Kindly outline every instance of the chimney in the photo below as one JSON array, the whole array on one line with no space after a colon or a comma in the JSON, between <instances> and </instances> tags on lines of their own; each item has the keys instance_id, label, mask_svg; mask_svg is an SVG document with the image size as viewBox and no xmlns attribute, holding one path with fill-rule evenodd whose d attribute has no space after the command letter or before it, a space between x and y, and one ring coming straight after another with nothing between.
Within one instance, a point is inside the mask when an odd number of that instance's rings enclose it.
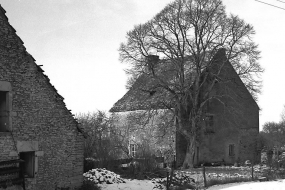
<instances>
[{"instance_id":1,"label":"chimney","mask_svg":"<svg viewBox=\"0 0 285 190\"><path fill-rule=\"evenodd\" d=\"M154 70L159 61L159 56L155 55L148 55L146 58L146 63L148 67L149 71L153 71L153 68Z\"/></svg>"},{"instance_id":2,"label":"chimney","mask_svg":"<svg viewBox=\"0 0 285 190\"><path fill-rule=\"evenodd\" d=\"M224 48L222 48L218 50L215 54L212 59L212 63L210 67L213 73L217 74L222 68L223 67L224 67L225 62L228 61L226 55L226 49Z\"/></svg>"}]
</instances>

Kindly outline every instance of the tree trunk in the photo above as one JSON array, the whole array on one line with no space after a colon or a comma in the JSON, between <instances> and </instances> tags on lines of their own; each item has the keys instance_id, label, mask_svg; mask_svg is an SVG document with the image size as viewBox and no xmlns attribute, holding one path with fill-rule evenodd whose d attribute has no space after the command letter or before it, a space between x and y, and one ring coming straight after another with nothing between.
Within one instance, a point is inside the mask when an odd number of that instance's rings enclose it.
<instances>
[{"instance_id":1,"label":"tree trunk","mask_svg":"<svg viewBox=\"0 0 285 190\"><path fill-rule=\"evenodd\" d=\"M180 109L178 113L178 127L181 133L184 137L186 141L187 145L186 149L185 156L182 166L184 169L187 168L193 168L195 164L195 158L197 134L197 120L198 122L197 112L196 114L194 109L192 114L188 113L191 112L184 109Z\"/></svg>"},{"instance_id":2,"label":"tree trunk","mask_svg":"<svg viewBox=\"0 0 285 190\"><path fill-rule=\"evenodd\" d=\"M194 164L195 158L196 139L195 136L193 136L189 139L187 139L187 146L184 162L183 161L183 166L182 166L184 169L189 168L193 168L195 163Z\"/></svg>"}]
</instances>

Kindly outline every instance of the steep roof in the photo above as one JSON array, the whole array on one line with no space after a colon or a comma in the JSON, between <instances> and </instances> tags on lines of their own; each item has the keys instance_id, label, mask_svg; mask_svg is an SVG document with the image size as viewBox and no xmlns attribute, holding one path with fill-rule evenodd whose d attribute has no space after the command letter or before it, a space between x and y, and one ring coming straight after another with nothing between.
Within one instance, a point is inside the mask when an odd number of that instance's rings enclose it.
<instances>
[{"instance_id":1,"label":"steep roof","mask_svg":"<svg viewBox=\"0 0 285 190\"><path fill-rule=\"evenodd\" d=\"M116 102L110 110L110 112L120 112L140 110L155 109L163 109L173 107L172 100L173 100L173 96L165 90L161 88L157 88L157 82L153 78L146 75L147 74L142 74L134 83L127 93L120 99ZM226 59L225 49L221 49L214 55L213 60L214 64L212 66L213 72L216 65L223 61L225 61L232 67L231 63ZM165 62L161 63L160 61L159 74L166 76L168 81L174 79L174 74L170 72L172 69L168 66L172 64L165 64ZM195 77L191 71L191 68L189 68L187 77ZM255 101L250 94L244 85L241 80L243 86L246 90L249 95L255 103L257 105ZM192 81L194 80L189 80Z\"/></svg>"},{"instance_id":2,"label":"steep roof","mask_svg":"<svg viewBox=\"0 0 285 190\"><path fill-rule=\"evenodd\" d=\"M18 38L19 42L20 45L21 43L21 47L17 47L22 50L23 50L23 52L26 56L37 68L37 72L41 73L46 80L48 84L53 90L56 94L57 98L60 99L65 107L66 111L68 111L73 121L76 125L78 131L84 135L84 137L87 137L83 130L83 129L74 117L74 116L71 112L71 110L68 110L64 102L64 98L60 95L56 89L50 82L50 80L47 75L44 74L44 70L40 67L43 65L38 65L34 62L36 61L26 50L24 43L21 39L16 33L16 31L9 22L7 15L6 17L6 12L4 8L0 5L0 17L4 18L4 19L7 24L12 30L14 34L13 35Z\"/></svg>"}]
</instances>

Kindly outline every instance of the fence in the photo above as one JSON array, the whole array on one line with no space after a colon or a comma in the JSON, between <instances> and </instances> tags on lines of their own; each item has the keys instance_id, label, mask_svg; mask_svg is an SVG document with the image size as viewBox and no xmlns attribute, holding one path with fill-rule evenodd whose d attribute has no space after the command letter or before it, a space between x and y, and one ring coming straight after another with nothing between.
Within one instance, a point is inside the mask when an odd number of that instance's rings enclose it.
<instances>
[{"instance_id":1,"label":"fence","mask_svg":"<svg viewBox=\"0 0 285 190\"><path fill-rule=\"evenodd\" d=\"M247 166L242 166L238 167L232 166L224 166L208 167L204 166L197 168L190 169L184 170L176 170L173 172L182 173L187 174L186 175L195 181L195 185L198 187L207 187L218 184L223 184L237 182L256 181L254 180L262 181L285 178L285 168L274 168L269 166L263 165L249 165ZM171 172L169 171L168 175L167 184L168 188L171 184L172 180L170 176ZM179 174L173 178L176 178L182 175Z\"/></svg>"}]
</instances>

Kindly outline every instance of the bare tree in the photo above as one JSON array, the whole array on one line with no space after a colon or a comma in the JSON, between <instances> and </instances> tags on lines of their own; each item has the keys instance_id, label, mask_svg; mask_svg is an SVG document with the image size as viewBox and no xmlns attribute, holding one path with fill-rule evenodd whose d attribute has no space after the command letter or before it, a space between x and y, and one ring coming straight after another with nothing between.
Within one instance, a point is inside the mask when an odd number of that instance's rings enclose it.
<instances>
[{"instance_id":1,"label":"bare tree","mask_svg":"<svg viewBox=\"0 0 285 190\"><path fill-rule=\"evenodd\" d=\"M252 39L255 32L252 26L237 16L233 15L227 15L221 0L176 0L168 5L152 19L146 23L135 26L134 29L127 33L127 42L121 44L119 51L121 61L129 64L129 68L127 71L130 77L127 86L131 87L136 80L140 77L146 77L154 81L151 89L141 89L149 92L150 94L159 93L163 94L163 98L160 99L158 103L173 112L174 117L177 121L177 129L187 140L187 150L183 166L193 167L195 148L203 119L203 110L211 98L223 101L219 96L211 96L211 92L216 82L227 82L219 78L219 74L225 62L229 60L247 88L255 98L260 91L260 75L263 71L258 62L260 52L258 51L257 46ZM222 48L226 50L226 56L227 60L218 60L223 63L218 65L216 54Z\"/></svg>"},{"instance_id":2,"label":"bare tree","mask_svg":"<svg viewBox=\"0 0 285 190\"><path fill-rule=\"evenodd\" d=\"M165 117L168 115L165 110L163 114L156 110L152 112L136 111L138 112L131 112L124 114L112 114L112 122L117 131L116 135L120 140L121 144L127 152L129 148L130 142L136 143L137 147L136 155L137 157L152 156L150 155L163 156L165 150L173 149L173 117Z\"/></svg>"},{"instance_id":3,"label":"bare tree","mask_svg":"<svg viewBox=\"0 0 285 190\"><path fill-rule=\"evenodd\" d=\"M281 119L282 120L280 121L285 123L285 106L283 106L283 109L280 115Z\"/></svg>"},{"instance_id":4,"label":"bare tree","mask_svg":"<svg viewBox=\"0 0 285 190\"><path fill-rule=\"evenodd\" d=\"M88 135L84 143L84 154L85 158L95 158L101 161L105 161L110 159L114 159L118 158L123 150L118 137L116 136L117 134L116 130L112 124L112 118L108 117L106 113L102 111L91 113L82 113L77 115L76 117Z\"/></svg>"}]
</instances>

